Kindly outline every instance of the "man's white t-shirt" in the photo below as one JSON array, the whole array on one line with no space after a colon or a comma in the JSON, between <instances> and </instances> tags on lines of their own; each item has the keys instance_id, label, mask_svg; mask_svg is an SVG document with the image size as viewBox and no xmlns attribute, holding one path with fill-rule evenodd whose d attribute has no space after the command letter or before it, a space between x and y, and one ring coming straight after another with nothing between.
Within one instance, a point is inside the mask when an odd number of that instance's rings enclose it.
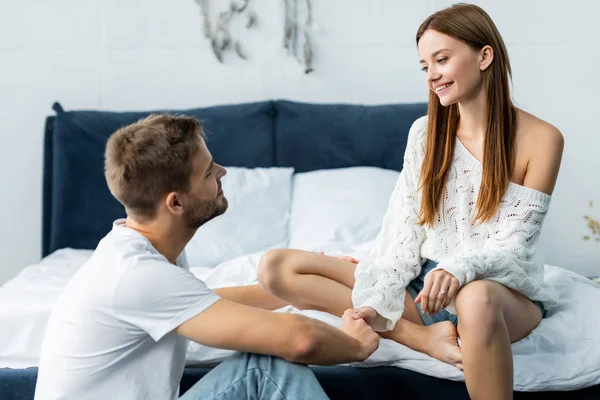
<instances>
[{"instance_id":1,"label":"man's white t-shirt","mask_svg":"<svg viewBox=\"0 0 600 400\"><path fill-rule=\"evenodd\" d=\"M92 256L74 276L65 289L53 311L43 341L35 396L35 400L58 399L177 399L180 380L184 369L188 340L173 331L176 327L205 310L220 298L190 272L184 251L174 265L161 255L143 235L125 226L123 220L114 222L112 231L101 241Z\"/></svg>"}]
</instances>

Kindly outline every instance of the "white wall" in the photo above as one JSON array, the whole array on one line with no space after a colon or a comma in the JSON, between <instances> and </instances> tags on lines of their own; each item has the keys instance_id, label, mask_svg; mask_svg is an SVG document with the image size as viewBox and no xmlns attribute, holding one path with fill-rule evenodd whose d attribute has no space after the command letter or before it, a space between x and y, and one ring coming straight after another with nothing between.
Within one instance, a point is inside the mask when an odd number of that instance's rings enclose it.
<instances>
[{"instance_id":1,"label":"white wall","mask_svg":"<svg viewBox=\"0 0 600 400\"><path fill-rule=\"evenodd\" d=\"M371 103L425 101L427 93L413 42L417 27L430 13L453 3L445 0L313 0L316 35L315 73L305 76L297 63L282 51L282 1L250 0L259 15L260 29L248 32L243 40L252 61L246 62L230 56L222 66L215 59L201 33L201 20L195 0L92 0L16 1L0 0L0 184L2 188L0 246L0 284L40 257L42 145L44 116L52 114L51 103L57 99L67 109L140 110L162 108L184 108L215 104L277 98L287 98L301 101ZM589 275L600 275L600 243L584 242L581 237L589 232L582 217L589 212L600 218L600 159L595 157L600 149L600 136L596 122L598 104L597 86L600 61L600 35L595 21L600 13L600 3L587 0L515 0L501 1L474 1L490 13L508 45L514 72L516 104L559 127L566 139L564 159L551 210L540 244L548 262ZM588 209L588 200L596 200L596 209Z\"/></svg>"}]
</instances>

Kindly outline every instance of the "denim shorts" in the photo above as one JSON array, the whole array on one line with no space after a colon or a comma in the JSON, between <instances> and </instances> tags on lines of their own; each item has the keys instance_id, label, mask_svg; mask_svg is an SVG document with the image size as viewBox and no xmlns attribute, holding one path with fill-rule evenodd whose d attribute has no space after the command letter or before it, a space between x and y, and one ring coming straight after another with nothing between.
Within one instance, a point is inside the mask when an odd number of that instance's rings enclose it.
<instances>
[{"instance_id":1,"label":"denim shorts","mask_svg":"<svg viewBox=\"0 0 600 400\"><path fill-rule=\"evenodd\" d=\"M451 313L444 309L441 309L437 314L431 315L425 315L422 311L420 303L415 305L425 325L428 326L438 322L447 321L451 321L456 327L458 324L458 319L456 315ZM424 281L426 274L438 265L435 261L428 260L422 267L420 275L412 281L410 283L407 288L408 291L414 300L424 287ZM543 305L540 301L534 301L534 304L540 309L543 319L546 315L546 311Z\"/></svg>"}]
</instances>

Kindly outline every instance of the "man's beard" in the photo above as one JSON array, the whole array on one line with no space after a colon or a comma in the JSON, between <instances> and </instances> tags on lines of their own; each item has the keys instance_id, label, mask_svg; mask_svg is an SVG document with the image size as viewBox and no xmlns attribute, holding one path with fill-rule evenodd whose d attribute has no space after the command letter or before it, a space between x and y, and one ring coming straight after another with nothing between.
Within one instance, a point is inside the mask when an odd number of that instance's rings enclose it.
<instances>
[{"instance_id":1,"label":"man's beard","mask_svg":"<svg viewBox=\"0 0 600 400\"><path fill-rule=\"evenodd\" d=\"M196 230L209 221L225 212L228 207L227 199L223 196L220 200L218 197L213 200L195 200L189 204L185 211L185 216L188 226L192 229Z\"/></svg>"}]
</instances>

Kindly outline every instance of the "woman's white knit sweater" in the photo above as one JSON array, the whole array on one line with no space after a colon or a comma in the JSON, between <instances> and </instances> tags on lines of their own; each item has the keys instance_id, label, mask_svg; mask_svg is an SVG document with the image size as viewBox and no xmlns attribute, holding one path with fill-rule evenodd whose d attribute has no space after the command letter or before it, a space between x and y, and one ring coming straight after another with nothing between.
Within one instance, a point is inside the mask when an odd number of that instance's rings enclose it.
<instances>
[{"instance_id":1,"label":"woman's white knit sweater","mask_svg":"<svg viewBox=\"0 0 600 400\"><path fill-rule=\"evenodd\" d=\"M557 296L553 288L544 283L544 266L535 247L551 200L549 195L514 183L510 183L494 218L474 226L473 221L482 175L482 165L457 138L453 160L445 187L443 212L439 213L433 227L417 224L422 192L418 188L421 164L424 156L428 117L423 117L414 122L410 130L404 160L404 165L391 198L376 243L367 256L360 261L355 272L356 281L352 294L353 307L370 306L379 313L372 329L379 331L391 330L402 316L406 286L421 273L421 265L428 259L438 262L437 269L444 269L457 277L462 287L473 280L484 279L495 281L524 295L532 300L540 300L548 310L556 304ZM455 315L454 301L447 309Z\"/></svg>"}]
</instances>

